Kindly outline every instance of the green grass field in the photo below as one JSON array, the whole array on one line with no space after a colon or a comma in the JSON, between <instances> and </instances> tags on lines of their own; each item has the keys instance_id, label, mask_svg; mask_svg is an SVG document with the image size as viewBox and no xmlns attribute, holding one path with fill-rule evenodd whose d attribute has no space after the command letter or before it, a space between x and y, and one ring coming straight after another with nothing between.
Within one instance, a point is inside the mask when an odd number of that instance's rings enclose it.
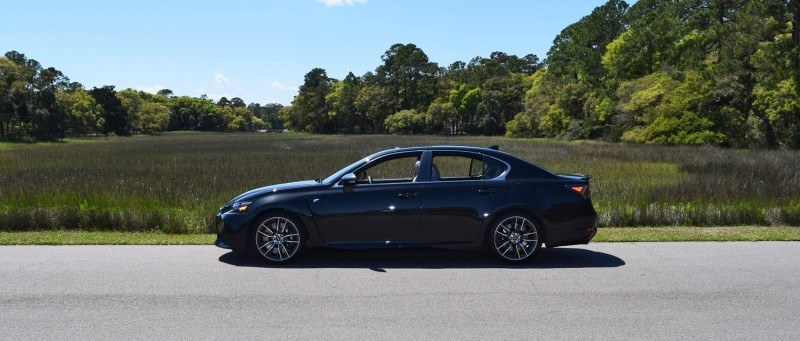
<instances>
[{"instance_id":1,"label":"green grass field","mask_svg":"<svg viewBox=\"0 0 800 341\"><path fill-rule=\"evenodd\" d=\"M496 137L390 136L346 136L283 134L182 133L128 138L73 139L63 143L0 144L0 232L56 230L138 232L178 234L196 234L210 232L211 216L218 207L237 194L249 189L275 183L324 177L359 158L382 149L415 145L500 145L501 149L557 172L592 174L594 201L604 227L723 226L800 226L800 197L795 189L800 179L800 152L730 150L711 147L675 147L515 139Z\"/></svg>"}]
</instances>

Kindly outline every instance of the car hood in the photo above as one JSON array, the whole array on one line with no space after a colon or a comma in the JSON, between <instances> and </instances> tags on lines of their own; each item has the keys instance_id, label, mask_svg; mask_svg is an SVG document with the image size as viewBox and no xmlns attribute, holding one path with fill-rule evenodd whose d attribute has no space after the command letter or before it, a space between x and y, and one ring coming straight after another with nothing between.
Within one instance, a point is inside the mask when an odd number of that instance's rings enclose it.
<instances>
[{"instance_id":1,"label":"car hood","mask_svg":"<svg viewBox=\"0 0 800 341\"><path fill-rule=\"evenodd\" d=\"M238 201L247 200L266 194L276 192L297 189L308 188L321 186L324 185L314 180L308 180L306 181L301 181L272 185L254 189L241 194L229 201L227 205L231 204Z\"/></svg>"}]
</instances>

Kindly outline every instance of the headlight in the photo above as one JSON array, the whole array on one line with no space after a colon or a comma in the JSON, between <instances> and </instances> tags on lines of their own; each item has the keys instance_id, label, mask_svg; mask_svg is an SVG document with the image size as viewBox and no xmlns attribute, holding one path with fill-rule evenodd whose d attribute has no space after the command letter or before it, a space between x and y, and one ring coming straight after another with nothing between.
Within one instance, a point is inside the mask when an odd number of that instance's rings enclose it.
<instances>
[{"instance_id":1,"label":"headlight","mask_svg":"<svg viewBox=\"0 0 800 341\"><path fill-rule=\"evenodd\" d=\"M243 201L241 202L237 202L232 205L232 210L242 213L246 212L249 206L252 202L248 201Z\"/></svg>"}]
</instances>

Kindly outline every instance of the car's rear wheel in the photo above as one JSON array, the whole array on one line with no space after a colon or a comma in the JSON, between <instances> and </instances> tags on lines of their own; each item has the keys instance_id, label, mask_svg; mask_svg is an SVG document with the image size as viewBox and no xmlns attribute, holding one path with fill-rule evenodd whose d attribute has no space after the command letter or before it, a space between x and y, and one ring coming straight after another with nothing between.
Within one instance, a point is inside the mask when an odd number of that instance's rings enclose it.
<instances>
[{"instance_id":1,"label":"car's rear wheel","mask_svg":"<svg viewBox=\"0 0 800 341\"><path fill-rule=\"evenodd\" d=\"M505 262L517 264L527 262L536 256L541 248L543 240L539 227L535 224L533 219L527 215L519 213L508 214L496 219L487 237L490 248L495 255Z\"/></svg>"},{"instance_id":2,"label":"car's rear wheel","mask_svg":"<svg viewBox=\"0 0 800 341\"><path fill-rule=\"evenodd\" d=\"M306 235L302 225L296 218L286 214L275 214L264 217L258 221L252 230L251 236L254 241L254 245L255 253L268 262L274 264L281 264L290 262L294 260L302 253L306 239Z\"/></svg>"}]
</instances>

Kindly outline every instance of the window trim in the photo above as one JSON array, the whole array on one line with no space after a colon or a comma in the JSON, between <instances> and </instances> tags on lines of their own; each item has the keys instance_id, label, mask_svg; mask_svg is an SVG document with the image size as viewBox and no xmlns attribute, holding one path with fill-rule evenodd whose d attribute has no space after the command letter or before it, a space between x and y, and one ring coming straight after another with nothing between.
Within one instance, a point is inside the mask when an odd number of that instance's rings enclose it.
<instances>
[{"instance_id":1,"label":"window trim","mask_svg":"<svg viewBox=\"0 0 800 341\"><path fill-rule=\"evenodd\" d=\"M488 179L471 179L459 180L433 181L428 175L428 180L422 183L452 183L465 182L488 181L504 181L511 169L510 164L498 158L483 153L459 150L430 150L429 164L427 168L432 168L433 160L436 156L435 153L443 153L457 156L458 154L467 155L475 155L480 156L482 160L487 157L502 163L506 166L505 170L501 174L494 178Z\"/></svg>"},{"instance_id":2,"label":"window trim","mask_svg":"<svg viewBox=\"0 0 800 341\"><path fill-rule=\"evenodd\" d=\"M425 162L425 156L426 150L414 150L410 151L406 150L407 151L401 151L385 154L367 161L363 164L356 167L351 171L341 176L351 173L356 173L363 169L367 168L376 162L381 163L396 158L399 159L407 156L402 155L408 155L407 157L412 157L414 154L418 154L417 156L420 163L420 173L421 175L423 165ZM412 182L403 181L401 182L371 183L358 183L356 187L371 186L376 186L397 185L401 184L410 185L421 183L425 181L410 181ZM343 187L341 184L341 177L336 180L331 188L339 188ZM388 158L389 160L383 160Z\"/></svg>"}]
</instances>

